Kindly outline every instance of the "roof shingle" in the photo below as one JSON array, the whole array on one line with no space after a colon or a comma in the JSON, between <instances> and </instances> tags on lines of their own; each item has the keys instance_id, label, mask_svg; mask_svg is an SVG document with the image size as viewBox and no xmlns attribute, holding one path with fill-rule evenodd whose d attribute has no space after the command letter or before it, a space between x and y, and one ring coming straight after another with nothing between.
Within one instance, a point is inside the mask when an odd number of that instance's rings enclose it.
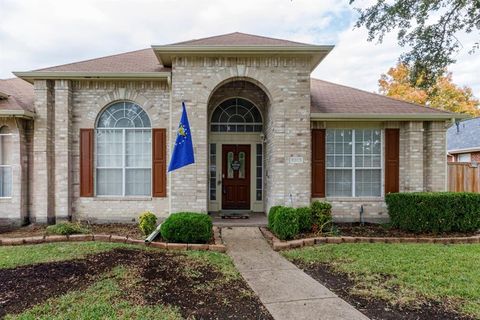
<instances>
[{"instance_id":1,"label":"roof shingle","mask_svg":"<svg viewBox=\"0 0 480 320\"><path fill-rule=\"evenodd\" d=\"M14 78L10 79L0 79L0 92L4 94L9 97L6 99L0 99L0 110L23 110L31 112L34 112L34 94L33 85L19 78Z\"/></svg>"},{"instance_id":2,"label":"roof shingle","mask_svg":"<svg viewBox=\"0 0 480 320\"><path fill-rule=\"evenodd\" d=\"M312 78L311 81L311 113L328 113L363 114L413 114L455 114L445 111L431 108L395 99L385 96L321 80Z\"/></svg>"},{"instance_id":3,"label":"roof shingle","mask_svg":"<svg viewBox=\"0 0 480 320\"><path fill-rule=\"evenodd\" d=\"M461 121L455 125L451 126L447 131L447 151L449 151L473 148L480 148L480 117L476 117L478 118L469 119Z\"/></svg>"},{"instance_id":4,"label":"roof shingle","mask_svg":"<svg viewBox=\"0 0 480 320\"><path fill-rule=\"evenodd\" d=\"M72 63L46 68L36 70L34 71L85 72L101 72L124 73L133 72L131 73L150 72L168 72L172 69L163 67L159 62L152 48L145 49L119 54L93 59Z\"/></svg>"},{"instance_id":5,"label":"roof shingle","mask_svg":"<svg viewBox=\"0 0 480 320\"><path fill-rule=\"evenodd\" d=\"M191 40L170 44L167 46L236 46L312 46L309 44L303 43L286 40L267 37L243 33L237 32L232 33L220 35L204 38Z\"/></svg>"}]
</instances>

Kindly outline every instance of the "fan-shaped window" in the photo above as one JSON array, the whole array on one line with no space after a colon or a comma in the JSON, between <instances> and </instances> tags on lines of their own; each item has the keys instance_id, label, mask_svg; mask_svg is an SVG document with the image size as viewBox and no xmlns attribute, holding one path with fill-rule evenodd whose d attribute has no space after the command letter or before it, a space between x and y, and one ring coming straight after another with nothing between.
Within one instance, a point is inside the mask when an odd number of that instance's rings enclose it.
<instances>
[{"instance_id":1,"label":"fan-shaped window","mask_svg":"<svg viewBox=\"0 0 480 320\"><path fill-rule=\"evenodd\" d=\"M148 116L142 108L136 104L131 102L123 101L114 104L105 109L101 115L98 120L97 127L100 128L131 128L135 127L139 128L147 128L151 127L150 121Z\"/></svg>"},{"instance_id":2,"label":"fan-shaped window","mask_svg":"<svg viewBox=\"0 0 480 320\"><path fill-rule=\"evenodd\" d=\"M256 106L249 101L241 98L233 98L225 101L218 105L212 115L210 128L212 132L262 132L262 118L260 112Z\"/></svg>"},{"instance_id":3,"label":"fan-shaped window","mask_svg":"<svg viewBox=\"0 0 480 320\"><path fill-rule=\"evenodd\" d=\"M96 133L96 194L100 196L151 196L151 161L152 138L149 117L141 107L131 102L123 101L114 104L105 109L98 119Z\"/></svg>"},{"instance_id":4,"label":"fan-shaped window","mask_svg":"<svg viewBox=\"0 0 480 320\"><path fill-rule=\"evenodd\" d=\"M0 129L0 198L5 197L12 197L12 165L13 147L12 134L7 126L2 126Z\"/></svg>"}]
</instances>

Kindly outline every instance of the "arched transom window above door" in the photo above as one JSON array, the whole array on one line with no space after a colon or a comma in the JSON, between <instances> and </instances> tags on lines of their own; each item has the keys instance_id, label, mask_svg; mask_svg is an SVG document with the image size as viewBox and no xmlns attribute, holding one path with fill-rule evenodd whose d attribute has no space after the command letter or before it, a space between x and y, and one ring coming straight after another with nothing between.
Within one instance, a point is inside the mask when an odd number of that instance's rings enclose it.
<instances>
[{"instance_id":1,"label":"arched transom window above door","mask_svg":"<svg viewBox=\"0 0 480 320\"><path fill-rule=\"evenodd\" d=\"M256 106L248 100L240 98L231 98L220 103L215 109L212 115L210 127L211 132L262 132L263 128L262 118L260 112Z\"/></svg>"}]
</instances>

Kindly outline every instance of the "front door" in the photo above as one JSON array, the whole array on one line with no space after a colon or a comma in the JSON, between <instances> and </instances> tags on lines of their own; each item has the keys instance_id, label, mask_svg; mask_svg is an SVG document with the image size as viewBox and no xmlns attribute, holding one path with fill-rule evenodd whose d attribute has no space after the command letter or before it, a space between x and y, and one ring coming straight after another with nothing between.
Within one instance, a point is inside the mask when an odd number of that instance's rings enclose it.
<instances>
[{"instance_id":1,"label":"front door","mask_svg":"<svg viewBox=\"0 0 480 320\"><path fill-rule=\"evenodd\" d=\"M239 210L246 210L250 209L250 145L222 145L222 209Z\"/></svg>"}]
</instances>

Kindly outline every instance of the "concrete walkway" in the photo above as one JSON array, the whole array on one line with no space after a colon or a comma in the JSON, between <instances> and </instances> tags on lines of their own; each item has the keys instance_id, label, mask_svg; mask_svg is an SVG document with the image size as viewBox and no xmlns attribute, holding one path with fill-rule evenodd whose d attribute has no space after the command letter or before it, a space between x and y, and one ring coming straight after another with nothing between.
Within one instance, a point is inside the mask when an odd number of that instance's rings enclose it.
<instances>
[{"instance_id":1,"label":"concrete walkway","mask_svg":"<svg viewBox=\"0 0 480 320\"><path fill-rule=\"evenodd\" d=\"M246 281L255 292L274 318L278 320L305 319L313 319L336 320L342 319L357 320L368 320L368 318L284 258L276 252L271 249L258 228L252 227L236 227L234 228L222 228L222 237L227 247L227 252L232 258L236 266Z\"/></svg>"}]
</instances>

